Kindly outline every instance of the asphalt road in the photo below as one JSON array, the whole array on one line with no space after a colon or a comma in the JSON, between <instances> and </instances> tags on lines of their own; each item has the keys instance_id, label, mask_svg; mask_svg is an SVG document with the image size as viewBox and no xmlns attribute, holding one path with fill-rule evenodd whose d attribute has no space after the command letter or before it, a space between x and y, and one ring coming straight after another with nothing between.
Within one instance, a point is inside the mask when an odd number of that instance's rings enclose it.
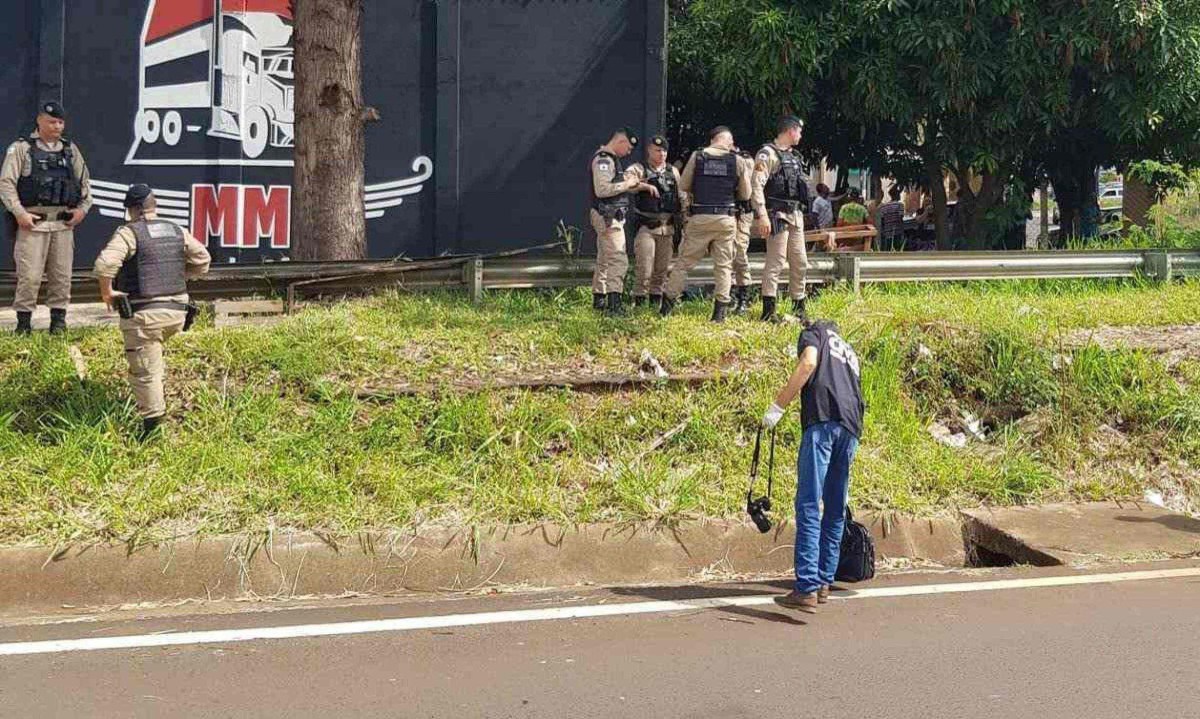
<instances>
[{"instance_id":1,"label":"asphalt road","mask_svg":"<svg viewBox=\"0 0 1200 719\"><path fill-rule=\"evenodd\" d=\"M1193 562L1151 566L1182 568L1187 576L1064 586L1014 587L900 596L864 595L837 599L815 616L796 614L755 598L778 589L767 584L550 592L483 597L324 603L293 609L271 605L98 616L65 622L0 625L0 717L620 717L1020 717L1057 718L1200 717L1200 564ZM402 619L424 622L434 615L446 626L342 635L12 655L25 642L140 636L180 639L188 632ZM1025 580L1067 574L1066 570L999 570L993 573L888 576L869 585L874 590L1008 579ZM581 608L588 611L665 600L682 602L653 612L538 621L509 613ZM738 597L749 606L696 607L688 604L705 597ZM1094 572L1126 572L1147 567L1109 567ZM466 625L487 611L489 624Z\"/></svg>"}]
</instances>

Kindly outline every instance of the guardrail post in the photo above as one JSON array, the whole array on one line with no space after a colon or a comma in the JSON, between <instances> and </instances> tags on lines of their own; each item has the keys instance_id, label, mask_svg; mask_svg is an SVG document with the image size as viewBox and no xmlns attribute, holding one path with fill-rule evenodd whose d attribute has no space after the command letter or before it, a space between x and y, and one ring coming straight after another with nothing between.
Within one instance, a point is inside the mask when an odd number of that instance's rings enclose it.
<instances>
[{"instance_id":1,"label":"guardrail post","mask_svg":"<svg viewBox=\"0 0 1200 719\"><path fill-rule=\"evenodd\" d=\"M465 262L463 268L463 282L466 286L470 300L474 304L482 303L484 290L483 283L483 260L479 257L474 257Z\"/></svg>"},{"instance_id":2,"label":"guardrail post","mask_svg":"<svg viewBox=\"0 0 1200 719\"><path fill-rule=\"evenodd\" d=\"M1144 254L1144 271L1145 275L1159 283L1169 282L1172 278L1172 267L1170 253L1163 251L1151 251Z\"/></svg>"},{"instance_id":3,"label":"guardrail post","mask_svg":"<svg viewBox=\"0 0 1200 719\"><path fill-rule=\"evenodd\" d=\"M848 283L855 294L859 293L861 289L861 259L857 256L842 254L837 254L835 257L835 276L838 283Z\"/></svg>"}]
</instances>

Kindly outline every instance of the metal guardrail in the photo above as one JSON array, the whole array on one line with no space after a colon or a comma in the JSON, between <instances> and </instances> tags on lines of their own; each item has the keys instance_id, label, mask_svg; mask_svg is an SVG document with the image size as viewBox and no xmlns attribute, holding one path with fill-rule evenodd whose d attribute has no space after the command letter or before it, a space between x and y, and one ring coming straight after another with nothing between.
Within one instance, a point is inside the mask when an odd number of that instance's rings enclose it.
<instances>
[{"instance_id":1,"label":"metal guardrail","mask_svg":"<svg viewBox=\"0 0 1200 719\"><path fill-rule=\"evenodd\" d=\"M264 295L286 296L345 293L392 287L415 291L439 289L465 289L476 299L486 290L530 288L562 288L590 285L594 260L561 256L523 255L491 258L446 258L417 262L375 261L316 263L277 263L215 266L207 276L189 283L194 298L206 300ZM1145 277L1163 282L1177 276L1200 276L1200 251L1133 250L1125 251L1034 251L894 253L814 253L809 256L809 283L846 282L856 287L862 283L1072 278L1122 278ZM76 301L97 301L96 282L86 272L77 272L72 282ZM712 262L706 259L692 270L689 280L697 285L712 281ZM0 273L0 303L10 302L16 285L12 271ZM764 255L750 255L751 272L760 277L764 264Z\"/></svg>"}]
</instances>

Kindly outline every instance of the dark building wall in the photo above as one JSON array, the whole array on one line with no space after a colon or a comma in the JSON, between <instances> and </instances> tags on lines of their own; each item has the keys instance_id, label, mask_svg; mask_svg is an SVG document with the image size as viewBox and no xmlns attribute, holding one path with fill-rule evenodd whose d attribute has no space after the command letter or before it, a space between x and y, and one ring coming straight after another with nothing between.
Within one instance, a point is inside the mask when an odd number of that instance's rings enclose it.
<instances>
[{"instance_id":1,"label":"dark building wall","mask_svg":"<svg viewBox=\"0 0 1200 719\"><path fill-rule=\"evenodd\" d=\"M584 226L588 157L616 126L629 125L646 134L661 129L665 2L657 0L367 0L364 27L364 96L383 116L367 130L368 244L372 257L428 256L453 252L488 252L546 242L559 221ZM87 156L99 204L77 235L77 266L87 266L119 221L121 188L133 182L148 182L170 200L172 218L206 237L218 260L250 262L289 254L290 126L286 101L289 19L284 0L224 0L222 32L214 32L210 0L131 0L116 10L108 0L66 0L24 0L11 9L0 33L0 86L6 99L4 127L29 127L37 99L61 96L69 112L69 132ZM223 65L229 77L210 80L211 64Z\"/></svg>"}]
</instances>

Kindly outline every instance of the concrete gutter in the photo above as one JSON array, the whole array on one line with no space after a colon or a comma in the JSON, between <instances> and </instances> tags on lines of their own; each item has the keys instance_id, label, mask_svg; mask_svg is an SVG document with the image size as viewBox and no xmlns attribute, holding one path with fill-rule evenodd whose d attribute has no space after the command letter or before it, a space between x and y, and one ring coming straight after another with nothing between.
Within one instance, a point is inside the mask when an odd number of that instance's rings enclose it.
<instances>
[{"instance_id":1,"label":"concrete gutter","mask_svg":"<svg viewBox=\"0 0 1200 719\"><path fill-rule=\"evenodd\" d=\"M584 583L605 585L679 582L732 574L788 574L792 565L793 527L785 523L766 536L744 523L707 521L669 529L645 525L524 526L357 534L337 541L306 533L192 539L129 552L124 545L68 548L0 548L0 615L61 609L64 605L82 607L200 599L334 595L349 592L374 594L471 590L493 585L565 586ZM960 522L951 519L917 520L889 515L861 516L875 534L879 559L912 558L961 567L965 559Z\"/></svg>"},{"instance_id":2,"label":"concrete gutter","mask_svg":"<svg viewBox=\"0 0 1200 719\"><path fill-rule=\"evenodd\" d=\"M963 535L965 544L973 554L1007 558L1009 563L1043 566L1072 566L1091 563L1184 558L1200 556L1200 520L1142 503L1126 502L1099 502L1075 504L1053 504L1031 507L986 508L964 511Z\"/></svg>"}]
</instances>

